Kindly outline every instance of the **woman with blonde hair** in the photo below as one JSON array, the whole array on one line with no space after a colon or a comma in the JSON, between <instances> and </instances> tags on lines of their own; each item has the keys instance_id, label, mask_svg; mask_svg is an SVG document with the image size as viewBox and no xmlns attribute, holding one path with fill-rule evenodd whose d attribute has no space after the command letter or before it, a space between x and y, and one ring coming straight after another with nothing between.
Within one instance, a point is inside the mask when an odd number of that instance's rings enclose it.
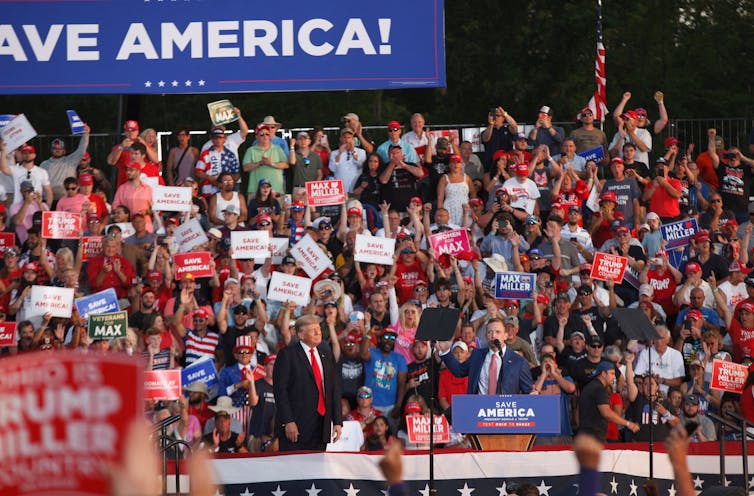
<instances>
[{"instance_id":1,"label":"woman with blonde hair","mask_svg":"<svg viewBox=\"0 0 754 496\"><path fill-rule=\"evenodd\" d=\"M407 365L415 361L411 350L412 345L414 341L422 309L420 304L415 300L410 300L400 307L398 321L389 328L397 334L394 351L398 353L405 358Z\"/></svg>"}]
</instances>

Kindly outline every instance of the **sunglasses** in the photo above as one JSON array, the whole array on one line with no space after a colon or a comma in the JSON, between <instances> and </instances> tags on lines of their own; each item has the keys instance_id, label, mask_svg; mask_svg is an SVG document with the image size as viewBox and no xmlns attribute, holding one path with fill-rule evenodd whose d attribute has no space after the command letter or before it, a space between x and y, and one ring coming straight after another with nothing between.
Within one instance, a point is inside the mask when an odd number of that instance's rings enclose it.
<instances>
[{"instance_id":1,"label":"sunglasses","mask_svg":"<svg viewBox=\"0 0 754 496\"><path fill-rule=\"evenodd\" d=\"M595 349L601 348L604 346L601 344L590 344L589 347Z\"/></svg>"},{"instance_id":2,"label":"sunglasses","mask_svg":"<svg viewBox=\"0 0 754 496\"><path fill-rule=\"evenodd\" d=\"M262 133L257 135L259 137L268 137L271 135L267 133Z\"/></svg>"},{"instance_id":3,"label":"sunglasses","mask_svg":"<svg viewBox=\"0 0 754 496\"><path fill-rule=\"evenodd\" d=\"M414 250L408 249L404 249L400 252L403 254L414 254L417 252Z\"/></svg>"},{"instance_id":4,"label":"sunglasses","mask_svg":"<svg viewBox=\"0 0 754 496\"><path fill-rule=\"evenodd\" d=\"M267 221L264 221L260 223L259 224L260 227L265 227L271 225L271 222Z\"/></svg>"},{"instance_id":5,"label":"sunglasses","mask_svg":"<svg viewBox=\"0 0 754 496\"><path fill-rule=\"evenodd\" d=\"M67 187L66 190L69 191L75 191L79 188L77 187Z\"/></svg>"},{"instance_id":6,"label":"sunglasses","mask_svg":"<svg viewBox=\"0 0 754 496\"><path fill-rule=\"evenodd\" d=\"M331 230L332 228L332 226L328 224L321 224L319 227L320 230Z\"/></svg>"},{"instance_id":7,"label":"sunglasses","mask_svg":"<svg viewBox=\"0 0 754 496\"><path fill-rule=\"evenodd\" d=\"M582 276L589 276L591 275L591 271L589 270L582 270L578 273Z\"/></svg>"},{"instance_id":8,"label":"sunglasses","mask_svg":"<svg viewBox=\"0 0 754 496\"><path fill-rule=\"evenodd\" d=\"M240 355L248 355L252 354L252 351L248 350L240 350L236 352Z\"/></svg>"},{"instance_id":9,"label":"sunglasses","mask_svg":"<svg viewBox=\"0 0 754 496\"><path fill-rule=\"evenodd\" d=\"M206 319L199 317L194 317L193 320L193 322L201 322L205 320L206 320Z\"/></svg>"},{"instance_id":10,"label":"sunglasses","mask_svg":"<svg viewBox=\"0 0 754 496\"><path fill-rule=\"evenodd\" d=\"M417 292L421 292L419 293L427 292L427 288L425 287L417 287L413 289L415 290L413 291Z\"/></svg>"},{"instance_id":11,"label":"sunglasses","mask_svg":"<svg viewBox=\"0 0 754 496\"><path fill-rule=\"evenodd\" d=\"M384 340L391 341L395 341L397 336L393 334L386 334L388 335L383 335L382 338Z\"/></svg>"},{"instance_id":12,"label":"sunglasses","mask_svg":"<svg viewBox=\"0 0 754 496\"><path fill-rule=\"evenodd\" d=\"M400 128L389 128L388 131L391 132L395 132L400 131Z\"/></svg>"},{"instance_id":13,"label":"sunglasses","mask_svg":"<svg viewBox=\"0 0 754 496\"><path fill-rule=\"evenodd\" d=\"M541 260L541 257L539 256L531 256L530 259L530 261L534 261Z\"/></svg>"},{"instance_id":14,"label":"sunglasses","mask_svg":"<svg viewBox=\"0 0 754 496\"><path fill-rule=\"evenodd\" d=\"M370 394L361 393L363 394L359 394L358 397L360 399L367 399L372 397L372 395Z\"/></svg>"},{"instance_id":15,"label":"sunglasses","mask_svg":"<svg viewBox=\"0 0 754 496\"><path fill-rule=\"evenodd\" d=\"M578 292L579 296L590 296L593 294L590 292Z\"/></svg>"}]
</instances>

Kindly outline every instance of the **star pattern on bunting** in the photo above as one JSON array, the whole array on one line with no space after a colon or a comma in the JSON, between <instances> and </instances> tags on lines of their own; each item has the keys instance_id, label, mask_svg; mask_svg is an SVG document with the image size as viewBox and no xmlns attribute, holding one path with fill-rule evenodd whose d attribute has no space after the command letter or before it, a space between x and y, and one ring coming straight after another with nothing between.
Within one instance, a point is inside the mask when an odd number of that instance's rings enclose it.
<instances>
[{"instance_id":1,"label":"star pattern on bunting","mask_svg":"<svg viewBox=\"0 0 754 496\"><path fill-rule=\"evenodd\" d=\"M670 488L668 490L669 496L676 496L676 492L677 492L674 486L674 484L672 484Z\"/></svg>"},{"instance_id":2,"label":"star pattern on bunting","mask_svg":"<svg viewBox=\"0 0 754 496\"><path fill-rule=\"evenodd\" d=\"M426 484L424 488L424 489L419 490L419 492L421 495L422 496L430 496L430 489L428 484Z\"/></svg>"},{"instance_id":3,"label":"star pattern on bunting","mask_svg":"<svg viewBox=\"0 0 754 496\"><path fill-rule=\"evenodd\" d=\"M618 483L615 479L615 476L613 476L611 482L610 481L611 490L611 494L617 494L618 492L618 488L619 484Z\"/></svg>"},{"instance_id":4,"label":"star pattern on bunting","mask_svg":"<svg viewBox=\"0 0 754 496\"><path fill-rule=\"evenodd\" d=\"M629 495L638 496L637 492L638 486L635 485L635 482L633 478L631 481L630 488L631 490Z\"/></svg>"},{"instance_id":5,"label":"star pattern on bunting","mask_svg":"<svg viewBox=\"0 0 754 496\"><path fill-rule=\"evenodd\" d=\"M306 488L307 496L318 496L318 493L322 491L323 490L319 489L316 488L314 483L313 482L311 488L307 489Z\"/></svg>"},{"instance_id":6,"label":"star pattern on bunting","mask_svg":"<svg viewBox=\"0 0 754 496\"><path fill-rule=\"evenodd\" d=\"M254 493L249 491L248 487L246 487L244 492L239 494L241 495L239 496L254 496Z\"/></svg>"},{"instance_id":7,"label":"star pattern on bunting","mask_svg":"<svg viewBox=\"0 0 754 496\"><path fill-rule=\"evenodd\" d=\"M467 483L465 482L463 488L457 490L460 494L461 492L461 496L471 496L471 493L476 489L474 488L469 488Z\"/></svg>"},{"instance_id":8,"label":"star pattern on bunting","mask_svg":"<svg viewBox=\"0 0 754 496\"><path fill-rule=\"evenodd\" d=\"M700 489L703 487L704 480L699 477L699 475L698 474L694 480L693 479L694 488L697 489L697 488ZM750 486L751 488L751 484L750 482ZM753 481L754 479L754 478L752 479Z\"/></svg>"},{"instance_id":9,"label":"star pattern on bunting","mask_svg":"<svg viewBox=\"0 0 754 496\"><path fill-rule=\"evenodd\" d=\"M498 496L509 496L508 492L507 491L507 484L504 480L501 487L496 487L496 491L497 489L499 493Z\"/></svg>"},{"instance_id":10,"label":"star pattern on bunting","mask_svg":"<svg viewBox=\"0 0 754 496\"><path fill-rule=\"evenodd\" d=\"M357 495L360 490L353 487L353 485L351 482L348 489L343 489L346 494L346 496L357 496Z\"/></svg>"},{"instance_id":11,"label":"star pattern on bunting","mask_svg":"<svg viewBox=\"0 0 754 496\"><path fill-rule=\"evenodd\" d=\"M553 487L552 486L548 486L546 485L544 480L541 480L540 486L536 486L540 496L549 496L549 489Z\"/></svg>"},{"instance_id":12,"label":"star pattern on bunting","mask_svg":"<svg viewBox=\"0 0 754 496\"><path fill-rule=\"evenodd\" d=\"M281 490L279 483L277 486L277 489L274 491L272 491L272 495L275 496L282 496L287 492L283 490Z\"/></svg>"},{"instance_id":13,"label":"star pattern on bunting","mask_svg":"<svg viewBox=\"0 0 754 496\"><path fill-rule=\"evenodd\" d=\"M144 85L146 88L150 88L152 86L152 82L150 81L146 81L144 84Z\"/></svg>"}]
</instances>

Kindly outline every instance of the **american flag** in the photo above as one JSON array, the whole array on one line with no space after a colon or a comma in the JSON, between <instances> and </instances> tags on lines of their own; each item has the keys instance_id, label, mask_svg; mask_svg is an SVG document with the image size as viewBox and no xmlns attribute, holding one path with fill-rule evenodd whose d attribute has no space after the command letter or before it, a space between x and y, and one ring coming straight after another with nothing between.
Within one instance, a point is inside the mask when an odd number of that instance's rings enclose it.
<instances>
[{"instance_id":1,"label":"american flag","mask_svg":"<svg viewBox=\"0 0 754 496\"><path fill-rule=\"evenodd\" d=\"M605 49L603 44L602 29L601 0L598 0L597 11L597 46L595 62L595 73L596 89L587 106L591 110L595 120L604 121L605 117L608 113L606 102L606 83L605 60Z\"/></svg>"}]
</instances>

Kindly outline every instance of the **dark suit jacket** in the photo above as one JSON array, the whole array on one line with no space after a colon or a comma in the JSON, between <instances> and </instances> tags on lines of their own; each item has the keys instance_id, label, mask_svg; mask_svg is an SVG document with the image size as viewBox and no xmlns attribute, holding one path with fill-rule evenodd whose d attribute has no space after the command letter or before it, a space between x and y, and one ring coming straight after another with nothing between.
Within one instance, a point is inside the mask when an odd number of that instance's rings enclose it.
<instances>
[{"instance_id":1,"label":"dark suit jacket","mask_svg":"<svg viewBox=\"0 0 754 496\"><path fill-rule=\"evenodd\" d=\"M342 425L341 390L339 379L335 371L334 357L328 347L321 345L317 347L322 363L326 412L324 416L320 436L316 431L321 424L317 414L318 391L309 359L300 343L296 341L278 352L273 372L273 390L277 409L276 420L276 432L283 445L285 437L284 423L295 422L300 434L300 439L316 439L325 444L331 440L331 422L335 425ZM298 446L293 449L314 449L307 446Z\"/></svg>"},{"instance_id":2,"label":"dark suit jacket","mask_svg":"<svg viewBox=\"0 0 754 496\"><path fill-rule=\"evenodd\" d=\"M503 373L498 375L497 391L501 394L528 394L532 390L533 382L529 366L525 359L507 347L503 359ZM451 352L442 356L442 360L455 377L468 377L468 385L467 394L479 394L479 380L483 363L490 348L486 347L479 349L474 349L470 357L463 363L458 362ZM501 388L501 380L504 384Z\"/></svg>"}]
</instances>

